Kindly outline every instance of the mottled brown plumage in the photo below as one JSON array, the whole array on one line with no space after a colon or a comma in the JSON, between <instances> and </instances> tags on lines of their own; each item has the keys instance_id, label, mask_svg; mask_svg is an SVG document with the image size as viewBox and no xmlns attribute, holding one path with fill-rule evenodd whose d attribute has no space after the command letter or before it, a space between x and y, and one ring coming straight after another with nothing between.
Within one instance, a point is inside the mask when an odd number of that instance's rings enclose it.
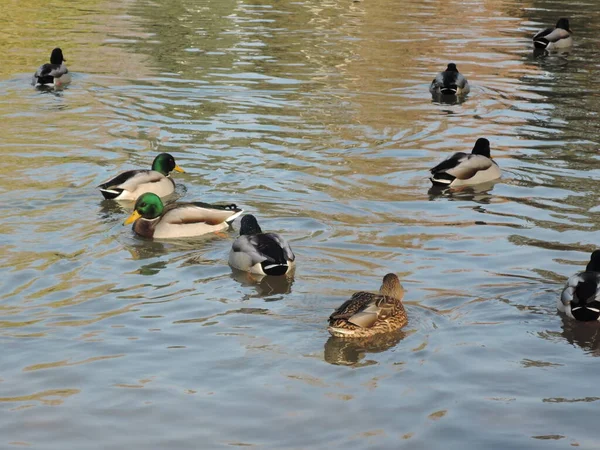
<instances>
[{"instance_id":1,"label":"mottled brown plumage","mask_svg":"<svg viewBox=\"0 0 600 450\"><path fill-rule=\"evenodd\" d=\"M403 289L396 274L389 273L384 277L379 294L367 292L358 292L353 294L351 298L343 303L329 318L329 325L328 330L333 336L344 337L362 338L397 330L407 323L407 316L402 303Z\"/></svg>"}]
</instances>

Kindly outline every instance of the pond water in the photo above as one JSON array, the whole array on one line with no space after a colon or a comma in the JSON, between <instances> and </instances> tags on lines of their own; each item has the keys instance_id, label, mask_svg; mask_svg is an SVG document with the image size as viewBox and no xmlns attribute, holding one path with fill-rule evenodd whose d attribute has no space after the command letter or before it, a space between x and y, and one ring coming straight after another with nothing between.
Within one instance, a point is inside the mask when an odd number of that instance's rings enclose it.
<instances>
[{"instance_id":1,"label":"pond water","mask_svg":"<svg viewBox=\"0 0 600 450\"><path fill-rule=\"evenodd\" d=\"M0 74L2 241L0 312L0 448L74 448L187 449L247 446L263 449L341 448L482 449L596 448L600 390L594 385L600 354L600 327L575 323L556 314L556 300L567 277L583 267L600 241L599 175L600 3L555 1L340 0L284 2L185 0L161 1L55 0L37 10L25 2L4 3ZM146 242L122 224L127 211L102 199L95 186L121 170L148 166L159 151L171 152L187 173L175 175L181 199L235 203L257 216L265 230L282 232L297 253L298 267L292 280L253 280L230 271L226 256L240 224L226 234L176 242ZM397 272L404 283L409 324L399 333L363 343L332 339L326 331L326 317L355 290L376 290L386 272ZM505 176L496 185L450 193L431 193L427 169L455 151L470 151L477 137L487 137ZM74 81L63 91L39 92L29 85L31 75L56 45L62 47ZM463 103L443 104L432 101L427 84L451 61L470 79L472 91ZM532 54L531 35L563 16L570 18L575 40L573 51L541 57Z\"/></svg>"}]
</instances>

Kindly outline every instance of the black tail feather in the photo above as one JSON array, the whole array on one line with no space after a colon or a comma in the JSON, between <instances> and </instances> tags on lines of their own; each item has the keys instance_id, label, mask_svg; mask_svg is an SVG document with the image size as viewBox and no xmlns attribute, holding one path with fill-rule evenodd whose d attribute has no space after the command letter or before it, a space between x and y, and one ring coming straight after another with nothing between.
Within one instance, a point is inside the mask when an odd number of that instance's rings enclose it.
<instances>
[{"instance_id":1,"label":"black tail feather","mask_svg":"<svg viewBox=\"0 0 600 450\"><path fill-rule=\"evenodd\" d=\"M264 261L261 265L265 274L270 275L276 276L280 276L286 274L289 268L288 264L278 264L266 261Z\"/></svg>"}]
</instances>

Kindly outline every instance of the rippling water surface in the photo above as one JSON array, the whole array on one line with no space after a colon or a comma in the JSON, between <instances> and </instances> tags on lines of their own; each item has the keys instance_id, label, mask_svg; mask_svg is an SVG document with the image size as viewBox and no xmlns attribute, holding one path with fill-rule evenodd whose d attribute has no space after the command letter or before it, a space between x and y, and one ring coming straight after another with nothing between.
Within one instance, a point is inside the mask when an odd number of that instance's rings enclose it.
<instances>
[{"instance_id":1,"label":"rippling water surface","mask_svg":"<svg viewBox=\"0 0 600 450\"><path fill-rule=\"evenodd\" d=\"M566 277L584 266L591 250L600 245L599 174L600 4L593 2L539 1L311 1L262 3L251 1L53 1L40 10L20 1L3 5L0 78L2 231L0 314L0 447L65 448L191 449L242 446L270 449L328 448L493 449L596 447L600 391L596 386L600 349L600 328L575 324L557 315L554 305ZM236 231L182 242L147 242L122 225L126 211L102 199L95 186L120 170L148 166L159 151L171 152L187 173L176 175L179 196L186 200L235 202L258 216L264 229L283 232L298 255L298 267L293 280L255 280L232 272L225 261ZM328 337L325 318L355 290L378 288L382 275L393 270L402 277L410 321L401 333L365 342L347 342ZM478 137L488 137L505 178L481 189L440 194L431 191L426 170L454 151L469 151ZM63 48L74 80L63 92L38 92L28 84L33 72L57 44ZM451 60L471 80L472 92L462 104L432 102L426 86ZM533 56L530 35L564 16L570 17L576 44L570 53Z\"/></svg>"}]
</instances>

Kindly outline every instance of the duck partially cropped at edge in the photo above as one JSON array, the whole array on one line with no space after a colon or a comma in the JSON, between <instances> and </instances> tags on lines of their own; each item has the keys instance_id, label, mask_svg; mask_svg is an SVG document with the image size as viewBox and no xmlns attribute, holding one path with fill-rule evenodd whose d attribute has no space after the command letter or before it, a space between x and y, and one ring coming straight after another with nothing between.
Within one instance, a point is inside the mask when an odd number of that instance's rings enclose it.
<instances>
[{"instance_id":1,"label":"duck partially cropped at edge","mask_svg":"<svg viewBox=\"0 0 600 450\"><path fill-rule=\"evenodd\" d=\"M379 294L367 292L357 292L330 315L328 331L332 335L338 337L364 338L383 333L392 332L401 328L407 323L407 315L402 302L404 290L397 276L391 272L384 276Z\"/></svg>"},{"instance_id":2,"label":"duck partially cropped at edge","mask_svg":"<svg viewBox=\"0 0 600 450\"><path fill-rule=\"evenodd\" d=\"M160 198L155 193L144 193L137 199L133 213L125 220L124 225L133 223L133 229L138 235L148 238L156 238L160 239L193 237L226 229L243 211L234 204L224 205L209 204L201 202L174 203L164 206Z\"/></svg>"},{"instance_id":3,"label":"duck partially cropped at edge","mask_svg":"<svg viewBox=\"0 0 600 450\"><path fill-rule=\"evenodd\" d=\"M291 248L284 238L276 233L263 233L255 217L249 214L243 217L240 224L240 236L233 242L228 261L231 266L240 270L261 275L275 275L279 276L287 274L294 268L295 256Z\"/></svg>"},{"instance_id":4,"label":"duck partially cropped at edge","mask_svg":"<svg viewBox=\"0 0 600 450\"><path fill-rule=\"evenodd\" d=\"M579 272L569 278L558 302L558 310L565 313L569 317L581 321L595 321L600 320L600 250L596 250L591 254L590 261L587 265L585 271Z\"/></svg>"},{"instance_id":5,"label":"duck partially cropped at edge","mask_svg":"<svg viewBox=\"0 0 600 450\"><path fill-rule=\"evenodd\" d=\"M171 171L184 172L176 163L174 157L168 153L161 153L154 159L151 170L129 170L118 175L99 185L98 187L105 199L124 200L135 201L142 193L151 192L161 197L165 197L171 194L175 191L175 184L170 175Z\"/></svg>"},{"instance_id":6,"label":"duck partially cropped at edge","mask_svg":"<svg viewBox=\"0 0 600 450\"><path fill-rule=\"evenodd\" d=\"M432 81L429 89L430 93L436 95L467 95L470 91L470 87L467 80L458 70L455 63L450 63L445 71L439 73Z\"/></svg>"},{"instance_id":7,"label":"duck partially cropped at edge","mask_svg":"<svg viewBox=\"0 0 600 450\"><path fill-rule=\"evenodd\" d=\"M557 23L555 28L547 28L539 32L533 36L533 41L535 49L544 49L549 51L554 49L558 49L570 47L573 43L573 40L571 36L572 32L569 25L569 20L566 18L560 18Z\"/></svg>"},{"instance_id":8,"label":"duck partially cropped at edge","mask_svg":"<svg viewBox=\"0 0 600 450\"><path fill-rule=\"evenodd\" d=\"M484 138L478 138L470 155L463 152L457 152L431 169L430 170L432 175L430 179L434 186L439 186L454 187L472 185L489 182L500 178L502 174L500 169L496 162L490 157L490 144L488 140Z\"/></svg>"},{"instance_id":9,"label":"duck partially cropped at edge","mask_svg":"<svg viewBox=\"0 0 600 450\"><path fill-rule=\"evenodd\" d=\"M54 48L50 57L50 63L46 63L39 67L35 73L32 80L32 84L37 87L39 86L58 87L65 85L71 81L71 76L65 64L66 59L64 57L61 48Z\"/></svg>"}]
</instances>

